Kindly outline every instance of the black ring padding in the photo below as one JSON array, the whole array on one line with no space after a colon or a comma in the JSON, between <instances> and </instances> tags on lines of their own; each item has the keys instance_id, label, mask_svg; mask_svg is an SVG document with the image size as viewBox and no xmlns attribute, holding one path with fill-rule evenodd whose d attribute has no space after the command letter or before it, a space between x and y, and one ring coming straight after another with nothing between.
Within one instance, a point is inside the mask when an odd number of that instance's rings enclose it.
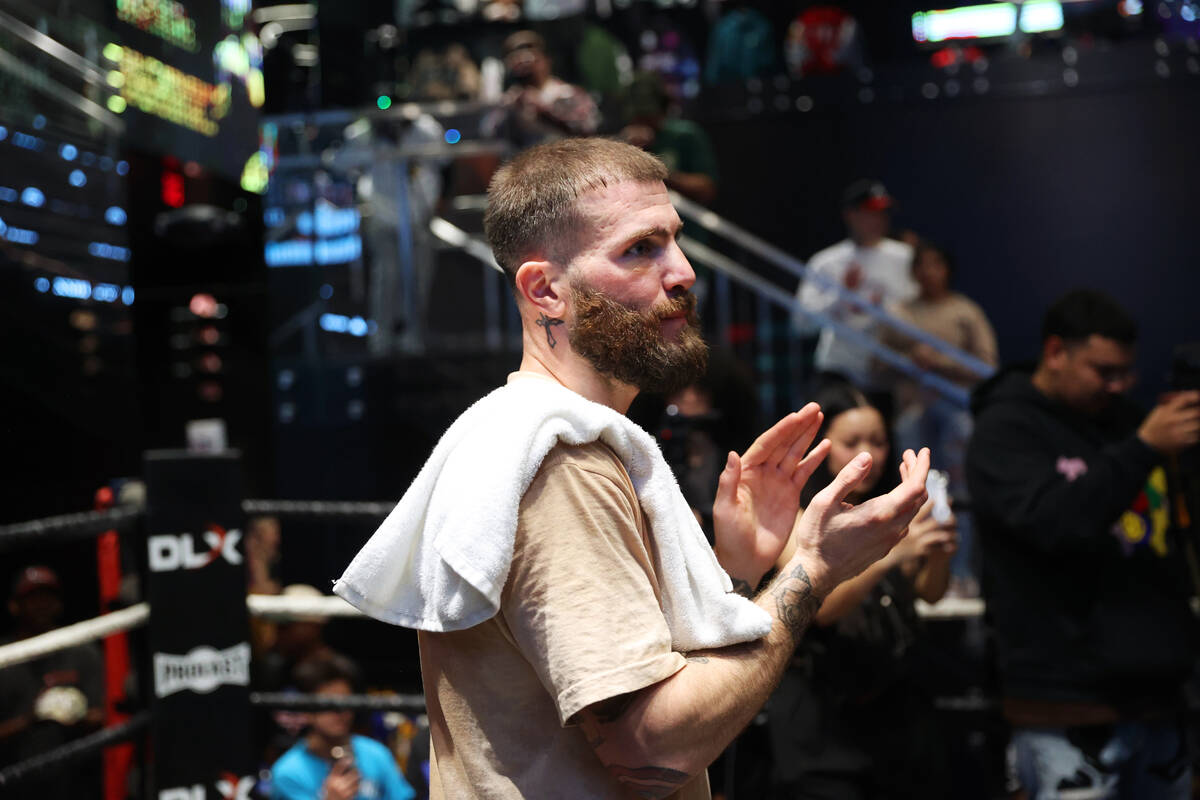
<instances>
[{"instance_id":1,"label":"black ring padding","mask_svg":"<svg viewBox=\"0 0 1200 800\"><path fill-rule=\"evenodd\" d=\"M287 692L250 692L250 704L254 706L280 710L311 711L351 710L356 711L414 711L423 713L426 709L425 699L423 695L324 695L302 694Z\"/></svg>"},{"instance_id":2,"label":"black ring padding","mask_svg":"<svg viewBox=\"0 0 1200 800\"><path fill-rule=\"evenodd\" d=\"M9 786L35 773L73 761L130 738L147 726L151 718L150 711L142 711L123 723L101 730L0 770L0 787Z\"/></svg>"},{"instance_id":3,"label":"black ring padding","mask_svg":"<svg viewBox=\"0 0 1200 800\"><path fill-rule=\"evenodd\" d=\"M268 515L286 517L329 517L381 519L389 514L395 506L395 502L312 501L286 500L245 499L242 503L243 512L248 515Z\"/></svg>"},{"instance_id":4,"label":"black ring padding","mask_svg":"<svg viewBox=\"0 0 1200 800\"><path fill-rule=\"evenodd\" d=\"M120 507L102 511L88 511L43 518L0 526L0 549L36 542L55 541L96 535L112 530L133 530L143 513L140 508Z\"/></svg>"}]
</instances>

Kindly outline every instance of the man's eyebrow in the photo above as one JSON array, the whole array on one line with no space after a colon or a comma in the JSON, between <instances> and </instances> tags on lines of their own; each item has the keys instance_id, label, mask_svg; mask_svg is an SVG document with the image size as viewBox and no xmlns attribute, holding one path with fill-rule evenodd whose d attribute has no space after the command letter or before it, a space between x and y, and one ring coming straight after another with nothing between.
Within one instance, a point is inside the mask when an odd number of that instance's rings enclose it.
<instances>
[{"instance_id":1,"label":"man's eyebrow","mask_svg":"<svg viewBox=\"0 0 1200 800\"><path fill-rule=\"evenodd\" d=\"M682 224L673 231L663 226L652 226L633 233L622 238L622 242L631 243L657 236L661 236L671 238L675 237L682 228Z\"/></svg>"}]
</instances>

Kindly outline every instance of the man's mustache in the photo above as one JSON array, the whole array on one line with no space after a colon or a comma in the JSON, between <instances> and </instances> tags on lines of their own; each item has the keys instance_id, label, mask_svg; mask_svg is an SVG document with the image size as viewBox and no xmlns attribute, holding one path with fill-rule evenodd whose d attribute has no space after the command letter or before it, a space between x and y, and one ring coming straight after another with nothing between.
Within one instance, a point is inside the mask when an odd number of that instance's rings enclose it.
<instances>
[{"instance_id":1,"label":"man's mustache","mask_svg":"<svg viewBox=\"0 0 1200 800\"><path fill-rule=\"evenodd\" d=\"M661 321L669 317L678 315L681 311L685 314L688 320L694 322L696 318L697 297L690 292L684 292L653 307L649 310L648 315L657 321Z\"/></svg>"}]
</instances>

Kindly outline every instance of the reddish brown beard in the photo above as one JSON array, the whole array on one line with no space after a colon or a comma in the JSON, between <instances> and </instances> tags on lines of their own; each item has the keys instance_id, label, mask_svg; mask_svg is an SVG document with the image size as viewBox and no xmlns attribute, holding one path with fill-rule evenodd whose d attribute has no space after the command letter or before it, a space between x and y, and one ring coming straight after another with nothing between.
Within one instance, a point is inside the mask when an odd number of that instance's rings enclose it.
<instances>
[{"instance_id":1,"label":"reddish brown beard","mask_svg":"<svg viewBox=\"0 0 1200 800\"><path fill-rule=\"evenodd\" d=\"M694 294L686 293L658 305L644 312L630 308L606 294L577 284L573 289L574 321L567 327L572 349L582 356L601 374L651 393L671 394L693 383L706 373L708 349L700 334ZM686 324L672 343L664 339L660 325L663 319L682 311L686 313Z\"/></svg>"}]
</instances>

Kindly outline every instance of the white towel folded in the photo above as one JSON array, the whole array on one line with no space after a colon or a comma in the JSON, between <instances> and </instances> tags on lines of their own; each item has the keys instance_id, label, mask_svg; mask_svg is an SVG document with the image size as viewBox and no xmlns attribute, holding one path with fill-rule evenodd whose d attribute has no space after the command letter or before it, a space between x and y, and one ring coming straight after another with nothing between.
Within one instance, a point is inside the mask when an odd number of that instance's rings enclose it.
<instances>
[{"instance_id":1,"label":"white towel folded","mask_svg":"<svg viewBox=\"0 0 1200 800\"><path fill-rule=\"evenodd\" d=\"M661 588L663 608L676 651L686 652L759 639L771 629L771 617L749 600L731 592L732 584L716 559L652 436L615 410L590 401L550 379L531 373L516 373L508 383L475 403L447 430L407 492L335 584L334 592L367 614L384 622L431 631L461 630L481 623L497 613L513 555L519 503L547 454L559 441L575 445L601 440L614 450L629 474L651 529L652 553Z\"/></svg>"}]
</instances>

